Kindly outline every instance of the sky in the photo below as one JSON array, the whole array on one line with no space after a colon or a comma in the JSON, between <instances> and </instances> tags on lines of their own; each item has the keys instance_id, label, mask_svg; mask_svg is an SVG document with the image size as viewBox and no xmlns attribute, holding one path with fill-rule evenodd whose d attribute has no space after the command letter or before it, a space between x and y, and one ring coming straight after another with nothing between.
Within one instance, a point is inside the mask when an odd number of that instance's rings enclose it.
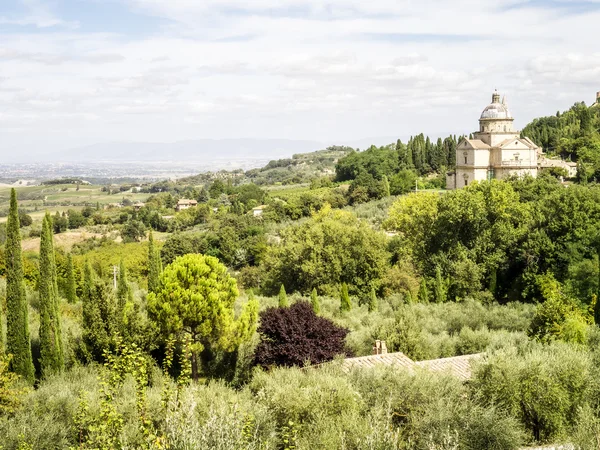
<instances>
[{"instance_id":1,"label":"sky","mask_svg":"<svg viewBox=\"0 0 600 450\"><path fill-rule=\"evenodd\" d=\"M593 102L600 85L600 0L368 0L0 0L0 155L19 154L36 155L103 142L168 142L206 138L279 138L339 142L386 136L406 137L415 134L459 134L475 130L481 110L489 103L494 88L506 95L517 127L522 127L533 118L569 108L575 101Z\"/></svg>"}]
</instances>

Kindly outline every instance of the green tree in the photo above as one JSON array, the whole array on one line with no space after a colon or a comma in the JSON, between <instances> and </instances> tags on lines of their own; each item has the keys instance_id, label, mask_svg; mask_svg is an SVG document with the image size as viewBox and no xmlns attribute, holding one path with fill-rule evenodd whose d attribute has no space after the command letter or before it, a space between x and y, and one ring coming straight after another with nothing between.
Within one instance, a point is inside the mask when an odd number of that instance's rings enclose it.
<instances>
[{"instance_id":1,"label":"green tree","mask_svg":"<svg viewBox=\"0 0 600 450\"><path fill-rule=\"evenodd\" d=\"M377 298L376 293L374 288L372 288L369 297L368 306L368 310L369 312L373 312L378 309L377 308Z\"/></svg>"},{"instance_id":2,"label":"green tree","mask_svg":"<svg viewBox=\"0 0 600 450\"><path fill-rule=\"evenodd\" d=\"M121 230L121 235L124 243L131 242L138 242L145 236L146 228L142 221L132 219L127 221Z\"/></svg>"},{"instance_id":3,"label":"green tree","mask_svg":"<svg viewBox=\"0 0 600 450\"><path fill-rule=\"evenodd\" d=\"M317 315L319 314L321 309L319 300L317 294L316 288L313 288L311 292L311 303L313 310Z\"/></svg>"},{"instance_id":4,"label":"green tree","mask_svg":"<svg viewBox=\"0 0 600 450\"><path fill-rule=\"evenodd\" d=\"M391 195L390 192L390 184L386 175L385 174L382 178L382 184L383 194L385 197L389 197Z\"/></svg>"},{"instance_id":5,"label":"green tree","mask_svg":"<svg viewBox=\"0 0 600 450\"><path fill-rule=\"evenodd\" d=\"M278 296L278 303L280 308L284 307L288 307L289 305L285 288L283 284L281 284Z\"/></svg>"},{"instance_id":6,"label":"green tree","mask_svg":"<svg viewBox=\"0 0 600 450\"><path fill-rule=\"evenodd\" d=\"M352 306L348 291L348 287L346 283L342 283L340 293L340 311L343 312L350 311L352 308Z\"/></svg>"},{"instance_id":7,"label":"green tree","mask_svg":"<svg viewBox=\"0 0 600 450\"><path fill-rule=\"evenodd\" d=\"M329 206L325 206L309 220L299 225L293 225L281 230L282 244L268 248L264 264L266 274L262 289L275 296L282 282L288 292L309 292L316 287L320 292L331 295L335 294L341 283L348 283L355 294L367 294L373 285L376 287L385 274L388 266L387 238L382 232L376 231L365 221L361 221L354 215L346 211L332 210Z\"/></svg>"},{"instance_id":8,"label":"green tree","mask_svg":"<svg viewBox=\"0 0 600 450\"><path fill-rule=\"evenodd\" d=\"M216 258L199 254L190 254L179 257L165 268L160 278L157 291L148 295L148 309L150 316L159 326L164 337L174 336L180 340L191 339L191 352L192 372L194 379L198 380L200 356L204 350L214 351L219 350L230 351L240 344L242 339L247 339L251 328L243 317L253 318L253 314L247 311L257 310L256 305L250 301L245 305L239 320L234 319L234 304L238 294L237 283L229 274L226 267Z\"/></svg>"},{"instance_id":9,"label":"green tree","mask_svg":"<svg viewBox=\"0 0 600 450\"><path fill-rule=\"evenodd\" d=\"M447 292L445 280L442 277L441 268L438 264L436 267L436 272L434 288L434 295L436 303L445 303L447 296Z\"/></svg>"},{"instance_id":10,"label":"green tree","mask_svg":"<svg viewBox=\"0 0 600 450\"><path fill-rule=\"evenodd\" d=\"M31 350L28 317L28 307L23 276L23 261L22 257L20 228L16 192L14 187L11 191L10 206L7 224L7 236L5 248L6 281L7 323L7 334L6 347L7 353L13 355L10 364L10 370L21 376L30 383L34 383L35 373Z\"/></svg>"},{"instance_id":11,"label":"green tree","mask_svg":"<svg viewBox=\"0 0 600 450\"><path fill-rule=\"evenodd\" d=\"M112 297L112 289L104 282L96 277L88 261L86 261L84 268L84 284L82 298L82 331L86 354L86 358L90 361L103 361L105 351L110 349L113 343L113 339L118 331L118 324L116 318L114 300Z\"/></svg>"},{"instance_id":12,"label":"green tree","mask_svg":"<svg viewBox=\"0 0 600 450\"><path fill-rule=\"evenodd\" d=\"M74 267L73 258L70 252L67 257L67 262L66 285L65 294L66 298L69 303L76 303L78 300L76 290L76 283Z\"/></svg>"},{"instance_id":13,"label":"green tree","mask_svg":"<svg viewBox=\"0 0 600 450\"><path fill-rule=\"evenodd\" d=\"M418 294L418 298L419 302L424 303L428 303L429 301L429 291L427 285L426 280L423 278L421 282Z\"/></svg>"},{"instance_id":14,"label":"green tree","mask_svg":"<svg viewBox=\"0 0 600 450\"><path fill-rule=\"evenodd\" d=\"M125 309L126 304L133 302L133 294L128 282L127 275L127 269L125 263L123 259L121 259L119 267L119 274L117 286L117 310L121 316Z\"/></svg>"},{"instance_id":15,"label":"green tree","mask_svg":"<svg viewBox=\"0 0 600 450\"><path fill-rule=\"evenodd\" d=\"M158 287L161 268L160 263L160 256L158 251L159 250L155 248L152 229L149 234L148 255L148 293L156 292Z\"/></svg>"},{"instance_id":16,"label":"green tree","mask_svg":"<svg viewBox=\"0 0 600 450\"><path fill-rule=\"evenodd\" d=\"M575 302L566 295L562 285L550 274L536 276L536 284L540 302L537 307L528 332L529 336L542 342L549 342L557 339L569 342L581 344L587 342L587 328L589 320L578 307Z\"/></svg>"},{"instance_id":17,"label":"green tree","mask_svg":"<svg viewBox=\"0 0 600 450\"><path fill-rule=\"evenodd\" d=\"M64 368L64 359L62 341L62 332L61 328L56 266L53 244L53 238L52 221L48 213L43 220L40 244L40 276L38 285L39 293L40 326L39 330L40 348L40 364L42 376L46 378L49 374L61 372Z\"/></svg>"}]
</instances>

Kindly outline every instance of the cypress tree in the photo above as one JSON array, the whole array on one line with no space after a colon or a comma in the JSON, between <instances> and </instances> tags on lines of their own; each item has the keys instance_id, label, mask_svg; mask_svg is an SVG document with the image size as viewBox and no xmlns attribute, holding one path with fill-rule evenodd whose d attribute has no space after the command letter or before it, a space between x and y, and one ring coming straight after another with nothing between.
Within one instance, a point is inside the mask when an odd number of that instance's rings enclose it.
<instances>
[{"instance_id":1,"label":"cypress tree","mask_svg":"<svg viewBox=\"0 0 600 450\"><path fill-rule=\"evenodd\" d=\"M429 293L425 279L422 279L420 287L418 294L418 298L419 302L424 303L428 303L429 301Z\"/></svg>"},{"instance_id":2,"label":"cypress tree","mask_svg":"<svg viewBox=\"0 0 600 450\"><path fill-rule=\"evenodd\" d=\"M346 283L342 283L340 295L340 310L341 312L350 311L352 307L348 291L348 287Z\"/></svg>"},{"instance_id":3,"label":"cypress tree","mask_svg":"<svg viewBox=\"0 0 600 450\"><path fill-rule=\"evenodd\" d=\"M281 308L286 307L290 306L289 305L284 285L282 283L281 285L278 297L279 303L279 307Z\"/></svg>"},{"instance_id":4,"label":"cypress tree","mask_svg":"<svg viewBox=\"0 0 600 450\"><path fill-rule=\"evenodd\" d=\"M375 311L377 308L377 298L376 293L374 288L372 288L370 294L368 304L368 311L371 312Z\"/></svg>"},{"instance_id":5,"label":"cypress tree","mask_svg":"<svg viewBox=\"0 0 600 450\"><path fill-rule=\"evenodd\" d=\"M125 310L125 306L127 302L131 302L133 299L131 290L128 283L127 276L127 270L123 259L121 259L119 269L119 274L117 288L117 306L120 317Z\"/></svg>"},{"instance_id":6,"label":"cypress tree","mask_svg":"<svg viewBox=\"0 0 600 450\"><path fill-rule=\"evenodd\" d=\"M490 274L489 281L489 291L495 296L497 288L497 272L494 268Z\"/></svg>"},{"instance_id":7,"label":"cypress tree","mask_svg":"<svg viewBox=\"0 0 600 450\"><path fill-rule=\"evenodd\" d=\"M69 253L67 257L67 272L66 276L67 280L66 288L65 292L68 303L76 303L78 299L76 292L76 284L74 268L72 255Z\"/></svg>"},{"instance_id":8,"label":"cypress tree","mask_svg":"<svg viewBox=\"0 0 600 450\"><path fill-rule=\"evenodd\" d=\"M317 294L316 288L313 288L313 289L311 293L311 303L313 310L315 314L319 314L320 312L320 303Z\"/></svg>"},{"instance_id":9,"label":"cypress tree","mask_svg":"<svg viewBox=\"0 0 600 450\"><path fill-rule=\"evenodd\" d=\"M388 178L385 174L382 178L382 188L385 197L389 197L390 195L390 185L388 179Z\"/></svg>"},{"instance_id":10,"label":"cypress tree","mask_svg":"<svg viewBox=\"0 0 600 450\"><path fill-rule=\"evenodd\" d=\"M87 260L84 269L84 285L82 299L82 308L83 324L82 322L83 339L87 352L86 356L88 360L102 361L104 350L108 349L112 342L111 336L118 331L118 324L115 315L113 299L111 295L112 290L103 281L96 278L88 261Z\"/></svg>"},{"instance_id":11,"label":"cypress tree","mask_svg":"<svg viewBox=\"0 0 600 450\"><path fill-rule=\"evenodd\" d=\"M439 264L436 268L436 275L434 289L434 295L436 303L444 303L446 300L446 286L444 281L442 277L441 270Z\"/></svg>"},{"instance_id":12,"label":"cypress tree","mask_svg":"<svg viewBox=\"0 0 600 450\"><path fill-rule=\"evenodd\" d=\"M161 270L161 266L160 257L157 249L155 248L152 230L150 230L149 237L148 260L148 292L152 293L157 291L159 284L159 279Z\"/></svg>"},{"instance_id":13,"label":"cypress tree","mask_svg":"<svg viewBox=\"0 0 600 450\"><path fill-rule=\"evenodd\" d=\"M6 275L7 329L6 351L12 355L9 369L22 377L30 383L34 383L35 373L31 350L28 317L28 307L23 276L23 263L22 259L20 227L17 202L15 189L13 187L11 194L9 214L7 222L5 255Z\"/></svg>"},{"instance_id":14,"label":"cypress tree","mask_svg":"<svg viewBox=\"0 0 600 450\"><path fill-rule=\"evenodd\" d=\"M64 368L64 360L62 344L62 333L61 329L56 267L53 244L52 221L47 213L43 220L40 244L40 260L39 299L40 321L39 335L40 341L40 363L42 376L46 376L51 373L61 372Z\"/></svg>"},{"instance_id":15,"label":"cypress tree","mask_svg":"<svg viewBox=\"0 0 600 450\"><path fill-rule=\"evenodd\" d=\"M594 316L594 320L597 326L600 326L600 296L599 298L600 292L600 247L598 247L597 250L598 257L597 261L598 279L598 286L594 306L594 310L593 312Z\"/></svg>"}]
</instances>

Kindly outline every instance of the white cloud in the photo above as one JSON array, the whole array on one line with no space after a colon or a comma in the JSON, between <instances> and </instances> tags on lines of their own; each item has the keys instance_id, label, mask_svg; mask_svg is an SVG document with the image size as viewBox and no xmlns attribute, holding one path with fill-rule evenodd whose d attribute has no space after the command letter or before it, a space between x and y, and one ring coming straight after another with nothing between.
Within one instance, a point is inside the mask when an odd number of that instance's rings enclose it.
<instances>
[{"instance_id":1,"label":"white cloud","mask_svg":"<svg viewBox=\"0 0 600 450\"><path fill-rule=\"evenodd\" d=\"M258 0L250 2L234 0L119 0L135 13L148 14L172 21L150 33L89 32L84 26L69 25L40 0L29 4L29 16L0 19L49 28L35 33L0 33L0 100L3 106L0 118L0 152L34 136L51 148L66 148L70 142L85 143L119 140L167 141L208 137L279 137L324 140L446 132L462 133L475 128L477 117L494 88L507 92L519 126L538 115L549 114L589 97L600 88L600 58L593 35L600 13L557 15L554 10L506 9L506 2L445 1L349 0Z\"/></svg>"}]
</instances>

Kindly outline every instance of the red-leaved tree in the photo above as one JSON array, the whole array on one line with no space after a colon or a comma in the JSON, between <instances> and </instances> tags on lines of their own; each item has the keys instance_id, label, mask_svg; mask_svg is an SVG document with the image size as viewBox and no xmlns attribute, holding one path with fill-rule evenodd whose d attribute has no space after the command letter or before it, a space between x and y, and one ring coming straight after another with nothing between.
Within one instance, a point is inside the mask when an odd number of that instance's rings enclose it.
<instances>
[{"instance_id":1,"label":"red-leaved tree","mask_svg":"<svg viewBox=\"0 0 600 450\"><path fill-rule=\"evenodd\" d=\"M263 367L278 366L303 366L308 360L312 365L332 360L337 355L349 353L345 346L345 339L349 331L327 319L316 315L308 302L298 302L289 307L267 309L260 314L260 325L258 329L261 339L255 353L255 363Z\"/></svg>"}]
</instances>

